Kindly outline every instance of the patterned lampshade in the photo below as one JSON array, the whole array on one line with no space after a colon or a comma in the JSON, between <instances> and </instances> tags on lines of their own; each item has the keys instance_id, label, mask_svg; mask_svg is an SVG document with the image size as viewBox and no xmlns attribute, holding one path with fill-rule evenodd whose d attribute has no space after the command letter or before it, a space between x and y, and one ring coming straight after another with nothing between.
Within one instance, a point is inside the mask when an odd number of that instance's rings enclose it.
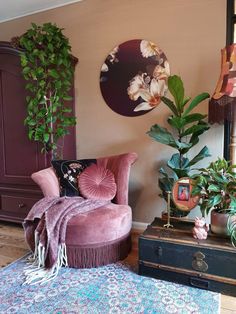
<instances>
[{"instance_id":1,"label":"patterned lampshade","mask_svg":"<svg viewBox=\"0 0 236 314\"><path fill-rule=\"evenodd\" d=\"M234 105L236 105L236 43L226 47L221 50L221 71L219 79L216 88L212 97L209 103L209 112L208 117L209 123L224 123L225 120L232 121L234 120L233 113L234 109Z\"/></svg>"}]
</instances>

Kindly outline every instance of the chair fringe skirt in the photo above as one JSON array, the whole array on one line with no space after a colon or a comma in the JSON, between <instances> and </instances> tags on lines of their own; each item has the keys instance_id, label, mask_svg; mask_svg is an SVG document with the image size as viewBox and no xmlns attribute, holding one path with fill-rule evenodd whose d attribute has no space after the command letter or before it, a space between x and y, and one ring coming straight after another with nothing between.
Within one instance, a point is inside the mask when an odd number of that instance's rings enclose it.
<instances>
[{"instance_id":1,"label":"chair fringe skirt","mask_svg":"<svg viewBox=\"0 0 236 314\"><path fill-rule=\"evenodd\" d=\"M131 235L130 233L124 236L123 237L111 242L93 245L83 246L70 245L66 244L68 266L74 268L89 268L96 267L113 263L126 258L129 253L131 249Z\"/></svg>"}]
</instances>

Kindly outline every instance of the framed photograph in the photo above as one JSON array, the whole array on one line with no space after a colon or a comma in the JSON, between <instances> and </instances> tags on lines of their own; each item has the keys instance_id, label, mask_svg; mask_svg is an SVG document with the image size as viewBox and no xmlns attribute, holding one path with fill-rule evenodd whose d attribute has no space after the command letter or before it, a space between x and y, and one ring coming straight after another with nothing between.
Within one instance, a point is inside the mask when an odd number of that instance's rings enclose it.
<instances>
[{"instance_id":1,"label":"framed photograph","mask_svg":"<svg viewBox=\"0 0 236 314\"><path fill-rule=\"evenodd\" d=\"M199 200L199 196L195 196L193 197L191 196L192 186L192 180L187 177L183 177L185 178L181 178L174 183L172 191L172 195L173 201L177 207L181 210L185 211L189 211L198 205Z\"/></svg>"},{"instance_id":2,"label":"framed photograph","mask_svg":"<svg viewBox=\"0 0 236 314\"><path fill-rule=\"evenodd\" d=\"M183 184L179 183L178 186L178 190L177 199L181 201L189 201L190 185L188 184Z\"/></svg>"}]
</instances>

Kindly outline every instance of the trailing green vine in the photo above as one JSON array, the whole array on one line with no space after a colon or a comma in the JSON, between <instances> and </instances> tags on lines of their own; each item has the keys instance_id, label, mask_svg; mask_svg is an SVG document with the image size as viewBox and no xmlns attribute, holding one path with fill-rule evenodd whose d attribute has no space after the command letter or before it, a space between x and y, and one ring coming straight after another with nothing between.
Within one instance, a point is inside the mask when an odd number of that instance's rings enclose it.
<instances>
[{"instance_id":1,"label":"trailing green vine","mask_svg":"<svg viewBox=\"0 0 236 314\"><path fill-rule=\"evenodd\" d=\"M19 44L22 49L21 56L22 73L24 77L28 82L25 87L29 93L26 98L28 111L28 115L24 122L28 127L28 135L30 140L38 141L43 144L42 152L48 152L52 151L54 158L58 156L58 139L69 133L68 128L76 123L75 117L71 115L71 109L68 102L72 99L70 93L73 77L73 67L71 54L71 47L68 40L63 34L61 29L51 23L47 23L40 26L35 24L24 34L20 37Z\"/></svg>"}]
</instances>

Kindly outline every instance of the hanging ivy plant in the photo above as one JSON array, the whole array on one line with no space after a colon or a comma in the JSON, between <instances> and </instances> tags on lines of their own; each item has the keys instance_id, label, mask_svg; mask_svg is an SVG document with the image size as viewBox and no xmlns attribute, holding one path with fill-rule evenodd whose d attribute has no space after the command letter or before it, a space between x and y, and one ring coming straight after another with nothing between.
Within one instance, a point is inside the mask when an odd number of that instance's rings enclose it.
<instances>
[{"instance_id":1,"label":"hanging ivy plant","mask_svg":"<svg viewBox=\"0 0 236 314\"><path fill-rule=\"evenodd\" d=\"M58 158L58 139L69 133L68 128L76 123L75 117L71 115L71 109L68 102L72 99L69 94L71 88L73 76L73 67L71 54L71 47L68 40L63 34L61 29L51 23L47 23L40 26L35 24L24 34L19 38L19 44L22 49L21 56L22 73L27 81L26 88L29 93L26 98L28 111L28 115L24 122L28 127L28 135L30 140L38 141L43 144L42 152L53 152L53 158Z\"/></svg>"}]
</instances>

